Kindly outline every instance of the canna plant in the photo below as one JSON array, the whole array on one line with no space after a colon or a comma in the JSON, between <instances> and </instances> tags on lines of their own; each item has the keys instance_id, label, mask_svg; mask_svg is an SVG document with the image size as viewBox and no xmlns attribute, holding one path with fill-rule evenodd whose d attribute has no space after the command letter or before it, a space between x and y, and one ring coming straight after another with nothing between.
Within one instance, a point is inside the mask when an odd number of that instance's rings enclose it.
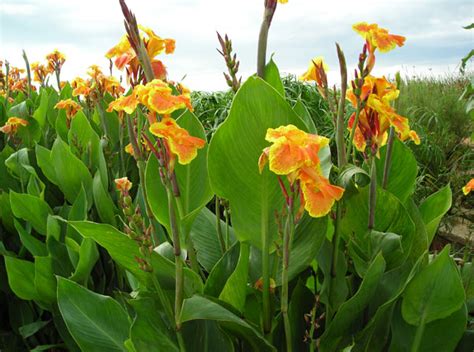
<instances>
[{"instance_id":1,"label":"canna plant","mask_svg":"<svg viewBox=\"0 0 474 352\"><path fill-rule=\"evenodd\" d=\"M50 56L51 66L31 65L38 90L19 68L5 64L6 72L0 71L0 132L0 191L2 302L1 348L5 350L138 351L440 351L468 350L472 346L473 274L471 259L467 253L459 266L448 247L431 254L429 250L441 219L452 204L449 184L417 205L413 198L419 166L406 143L422 143L406 118L397 114L398 83L370 75L379 52L386 52L404 44L405 39L373 24L360 23L353 26L365 41L353 79L349 82L344 52L336 45L341 75L341 89L331 89L326 74L329 69L320 56L312 60L302 80L315 82L314 93L326 98L335 133L335 150L331 150L329 138L318 134L318 127L302 102L288 103L276 63L264 57L269 29L278 1L267 0L259 41L257 74L242 83L237 77L238 64L229 39L218 37L229 74L225 79L235 94L228 116L213 132L209 144L202 124L194 114L190 91L181 83L172 82L159 55L173 53L176 41L158 36L153 30L141 26L124 1L120 0L127 34L105 55L125 75L127 87L92 65L86 76L63 84L59 78L65 55ZM58 89L49 86L48 75L55 71Z\"/></svg>"}]
</instances>

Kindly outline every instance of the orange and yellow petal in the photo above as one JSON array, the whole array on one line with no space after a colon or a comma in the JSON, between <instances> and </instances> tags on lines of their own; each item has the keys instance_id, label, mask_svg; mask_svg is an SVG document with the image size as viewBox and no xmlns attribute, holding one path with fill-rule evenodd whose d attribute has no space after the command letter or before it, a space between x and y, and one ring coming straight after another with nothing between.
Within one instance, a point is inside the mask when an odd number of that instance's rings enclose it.
<instances>
[{"instance_id":1,"label":"orange and yellow petal","mask_svg":"<svg viewBox=\"0 0 474 352\"><path fill-rule=\"evenodd\" d=\"M261 174L263 171L264 166L268 163L269 147L265 148L260 156L258 161L259 173Z\"/></svg>"},{"instance_id":2,"label":"orange and yellow petal","mask_svg":"<svg viewBox=\"0 0 474 352\"><path fill-rule=\"evenodd\" d=\"M200 138L189 135L189 132L178 125L175 120L169 117L164 117L161 122L157 122L150 126L150 132L157 136L165 139L168 143L171 153L178 156L179 163L183 165L190 163L197 155L197 150L203 148L205 145L206 141Z\"/></svg>"},{"instance_id":3,"label":"orange and yellow petal","mask_svg":"<svg viewBox=\"0 0 474 352\"><path fill-rule=\"evenodd\" d=\"M474 191L474 178L472 178L462 189L464 195L468 195L473 189Z\"/></svg>"},{"instance_id":4,"label":"orange and yellow petal","mask_svg":"<svg viewBox=\"0 0 474 352\"><path fill-rule=\"evenodd\" d=\"M322 74L329 71L329 67L328 66L324 61L323 57L319 56L312 59L308 66L308 70L302 75L299 78L300 80L305 81L316 81L320 86L322 82Z\"/></svg>"},{"instance_id":5,"label":"orange and yellow petal","mask_svg":"<svg viewBox=\"0 0 474 352\"><path fill-rule=\"evenodd\" d=\"M312 169L305 168L300 171L300 176L299 176L305 208L311 217L321 217L327 215L336 201L341 199L344 192L343 188L330 184L329 180L317 173Z\"/></svg>"},{"instance_id":6,"label":"orange and yellow petal","mask_svg":"<svg viewBox=\"0 0 474 352\"><path fill-rule=\"evenodd\" d=\"M139 103L139 101L133 91L130 95L126 96L122 96L115 100L110 103L107 109L108 112L112 112L114 110L119 112L122 111L126 112L128 114L132 114L136 109Z\"/></svg>"},{"instance_id":7,"label":"orange and yellow petal","mask_svg":"<svg viewBox=\"0 0 474 352\"><path fill-rule=\"evenodd\" d=\"M117 190L124 194L127 194L130 190L132 187L132 182L129 181L127 177L122 177L124 178L119 178L114 180Z\"/></svg>"}]
</instances>

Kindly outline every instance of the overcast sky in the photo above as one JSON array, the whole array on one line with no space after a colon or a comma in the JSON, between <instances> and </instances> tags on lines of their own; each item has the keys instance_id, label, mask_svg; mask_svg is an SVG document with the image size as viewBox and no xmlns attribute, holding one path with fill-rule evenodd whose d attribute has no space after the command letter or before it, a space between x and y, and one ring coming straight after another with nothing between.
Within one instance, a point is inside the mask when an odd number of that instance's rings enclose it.
<instances>
[{"instance_id":1,"label":"overcast sky","mask_svg":"<svg viewBox=\"0 0 474 352\"><path fill-rule=\"evenodd\" d=\"M268 54L273 53L281 72L299 74L304 72L310 59L315 56L324 56L331 69L330 79L336 80L337 62L334 43L339 41L345 52L349 67L354 67L363 42L351 28L352 24L362 21L374 22L396 34L405 35L407 39L405 46L386 54L378 54L375 74L392 74L398 70L405 74L443 74L456 71L461 58L474 47L474 30L468 31L461 28L474 21L474 0L365 0L354 1L290 0L287 4L278 6L269 36ZM262 16L263 0L127 0L128 4L141 24L152 28L159 36L177 39L175 54L160 57L168 68L169 78L178 81L186 75L184 83L194 90L220 90L226 88L221 72L225 70L224 62L215 49L218 45L215 32L226 33L230 36L241 63L241 73L245 78L255 72L257 39ZM124 31L121 11L117 0L0 0L0 59L7 58L13 65L22 66L21 50L25 49L31 62L45 59L45 55L56 48L68 56L63 69L63 79L70 79L84 74L88 66L95 63L107 68L108 62L104 56L105 52L117 43Z\"/></svg>"}]
</instances>

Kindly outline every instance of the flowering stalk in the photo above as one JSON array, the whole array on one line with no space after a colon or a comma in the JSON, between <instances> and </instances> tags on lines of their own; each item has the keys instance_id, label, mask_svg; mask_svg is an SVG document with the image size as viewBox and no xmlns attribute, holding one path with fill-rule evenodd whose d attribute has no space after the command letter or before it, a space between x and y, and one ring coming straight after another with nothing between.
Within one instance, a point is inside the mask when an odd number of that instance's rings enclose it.
<instances>
[{"instance_id":1,"label":"flowering stalk","mask_svg":"<svg viewBox=\"0 0 474 352\"><path fill-rule=\"evenodd\" d=\"M220 198L216 196L215 198L215 202L216 222L216 227L218 238L220 245L222 254L224 254L226 250L226 244L223 237L221 223L220 199Z\"/></svg>"},{"instance_id":2,"label":"flowering stalk","mask_svg":"<svg viewBox=\"0 0 474 352\"><path fill-rule=\"evenodd\" d=\"M344 141L344 130L345 128L344 123L345 105L347 86L347 69L345 57L343 52L338 43L336 43L338 59L339 59L340 70L341 78L341 86L339 103L337 116L336 131L336 142L338 161L338 167L341 168L347 163L345 146Z\"/></svg>"},{"instance_id":3,"label":"flowering stalk","mask_svg":"<svg viewBox=\"0 0 474 352\"><path fill-rule=\"evenodd\" d=\"M372 230L374 228L375 218L376 197L377 183L377 177L376 168L375 155L372 155L371 160L371 175L369 193L368 217L368 230Z\"/></svg>"},{"instance_id":4,"label":"flowering stalk","mask_svg":"<svg viewBox=\"0 0 474 352\"><path fill-rule=\"evenodd\" d=\"M6 86L5 104L8 105L9 98L10 94L9 84L9 80L10 66L8 61L6 59L5 62L5 70L6 68L5 75L5 88Z\"/></svg>"},{"instance_id":5,"label":"flowering stalk","mask_svg":"<svg viewBox=\"0 0 474 352\"><path fill-rule=\"evenodd\" d=\"M23 50L22 53L23 58L25 62L27 74L28 88L27 93L28 98L31 98L31 92L32 88L31 83L31 72L29 63L25 50Z\"/></svg>"},{"instance_id":6,"label":"flowering stalk","mask_svg":"<svg viewBox=\"0 0 474 352\"><path fill-rule=\"evenodd\" d=\"M228 70L229 74L225 73L224 72L224 76L229 87L236 93L240 87L242 78L237 78L237 74L239 67L240 62L238 61L235 52L232 56L232 43L226 34L224 38L217 32L218 39L221 46L221 50L217 49L217 50L222 56L225 60Z\"/></svg>"},{"instance_id":7,"label":"flowering stalk","mask_svg":"<svg viewBox=\"0 0 474 352\"><path fill-rule=\"evenodd\" d=\"M257 67L257 75L262 78L264 77L264 73L266 62L266 55L268 36L269 29L277 6L277 0L265 0L265 7L263 19L260 30L258 44Z\"/></svg>"}]
</instances>

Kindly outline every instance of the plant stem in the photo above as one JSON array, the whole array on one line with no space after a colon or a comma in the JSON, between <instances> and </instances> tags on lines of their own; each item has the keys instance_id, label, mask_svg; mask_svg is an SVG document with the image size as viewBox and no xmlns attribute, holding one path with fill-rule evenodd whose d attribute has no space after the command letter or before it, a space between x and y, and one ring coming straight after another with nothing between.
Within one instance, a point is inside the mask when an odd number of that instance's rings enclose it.
<instances>
[{"instance_id":1,"label":"plant stem","mask_svg":"<svg viewBox=\"0 0 474 352\"><path fill-rule=\"evenodd\" d=\"M61 91L60 78L60 71L57 67L55 70L56 81L57 79L58 93L62 92Z\"/></svg>"},{"instance_id":2,"label":"plant stem","mask_svg":"<svg viewBox=\"0 0 474 352\"><path fill-rule=\"evenodd\" d=\"M425 323L424 324L425 317L423 313L419 324L417 327L415 335L411 349L411 352L417 352L420 350L419 348L422 341L423 333L424 333Z\"/></svg>"},{"instance_id":3,"label":"plant stem","mask_svg":"<svg viewBox=\"0 0 474 352\"><path fill-rule=\"evenodd\" d=\"M258 44L257 67L257 75L262 78L264 77L264 74L266 62L266 56L268 36L269 30L274 13L276 9L277 4L277 0L265 0L265 6L264 15L260 30Z\"/></svg>"},{"instance_id":4,"label":"plant stem","mask_svg":"<svg viewBox=\"0 0 474 352\"><path fill-rule=\"evenodd\" d=\"M159 300L162 305L166 315L168 317L170 324L171 322L172 324L174 315L173 312L170 302L167 298L161 286L155 274L152 270L151 274L153 283L157 293L158 297ZM150 258L151 260L151 255Z\"/></svg>"},{"instance_id":5,"label":"plant stem","mask_svg":"<svg viewBox=\"0 0 474 352\"><path fill-rule=\"evenodd\" d=\"M168 207L170 222L170 226L172 235L175 261L175 319L176 331L181 350L185 350L181 334L181 326L180 317L183 300L184 283L183 262L181 255L181 248L179 235L179 231L176 218L174 202L174 198L170 187L167 187Z\"/></svg>"},{"instance_id":6,"label":"plant stem","mask_svg":"<svg viewBox=\"0 0 474 352\"><path fill-rule=\"evenodd\" d=\"M29 63L25 50L22 51L23 55L23 60L24 58L27 73L28 89L28 99L32 98L31 97L31 76L31 72Z\"/></svg>"},{"instance_id":7,"label":"plant stem","mask_svg":"<svg viewBox=\"0 0 474 352\"><path fill-rule=\"evenodd\" d=\"M268 229L266 228L262 230L262 240L263 244L262 253L262 279L263 283L262 287L263 307L263 326L264 334L267 335L271 332L271 322L272 318L271 316L270 293L270 257L269 253L270 247L270 237L268 233ZM266 224L262 225L266 226Z\"/></svg>"},{"instance_id":8,"label":"plant stem","mask_svg":"<svg viewBox=\"0 0 474 352\"><path fill-rule=\"evenodd\" d=\"M221 249L222 254L224 254L226 250L226 244L225 244L222 232L221 221L220 202L220 200L216 195L215 199L215 203L216 221L216 229Z\"/></svg>"},{"instance_id":9,"label":"plant stem","mask_svg":"<svg viewBox=\"0 0 474 352\"><path fill-rule=\"evenodd\" d=\"M339 103L337 115L336 134L336 144L337 148L338 164L339 168L343 167L347 162L346 152L345 148L344 137L344 125L345 105L347 86L347 69L345 57L343 52L338 43L336 43L337 52L340 66L341 82L341 90Z\"/></svg>"},{"instance_id":10,"label":"plant stem","mask_svg":"<svg viewBox=\"0 0 474 352\"><path fill-rule=\"evenodd\" d=\"M97 111L98 111L101 123L104 129L104 134L108 139L109 134L108 123L105 114L105 112L100 102L97 102L96 105Z\"/></svg>"},{"instance_id":11,"label":"plant stem","mask_svg":"<svg viewBox=\"0 0 474 352\"><path fill-rule=\"evenodd\" d=\"M355 163L355 148L353 148L353 141L355 133L356 128L359 120L361 108L361 105L360 98L356 96L357 100L356 113L355 117L351 131L349 139L348 150L348 155L352 155L352 162Z\"/></svg>"},{"instance_id":12,"label":"plant stem","mask_svg":"<svg viewBox=\"0 0 474 352\"><path fill-rule=\"evenodd\" d=\"M285 226L285 230L283 236L283 255L282 278L281 305L281 311L283 316L285 335L286 340L287 352L292 352L292 347L291 328L288 313L288 271L290 254L290 250L291 242L294 232L294 226L293 211L292 206L289 206L288 213Z\"/></svg>"},{"instance_id":13,"label":"plant stem","mask_svg":"<svg viewBox=\"0 0 474 352\"><path fill-rule=\"evenodd\" d=\"M393 143L395 135L394 128L390 127L388 140L387 145L387 149L383 172L382 189L386 189L388 181L390 170L392 156L393 150Z\"/></svg>"},{"instance_id":14,"label":"plant stem","mask_svg":"<svg viewBox=\"0 0 474 352\"><path fill-rule=\"evenodd\" d=\"M377 179L376 168L375 155L372 155L371 160L371 176L369 192L368 219L368 229L371 230L374 228L375 218L376 196L377 186Z\"/></svg>"}]
</instances>

